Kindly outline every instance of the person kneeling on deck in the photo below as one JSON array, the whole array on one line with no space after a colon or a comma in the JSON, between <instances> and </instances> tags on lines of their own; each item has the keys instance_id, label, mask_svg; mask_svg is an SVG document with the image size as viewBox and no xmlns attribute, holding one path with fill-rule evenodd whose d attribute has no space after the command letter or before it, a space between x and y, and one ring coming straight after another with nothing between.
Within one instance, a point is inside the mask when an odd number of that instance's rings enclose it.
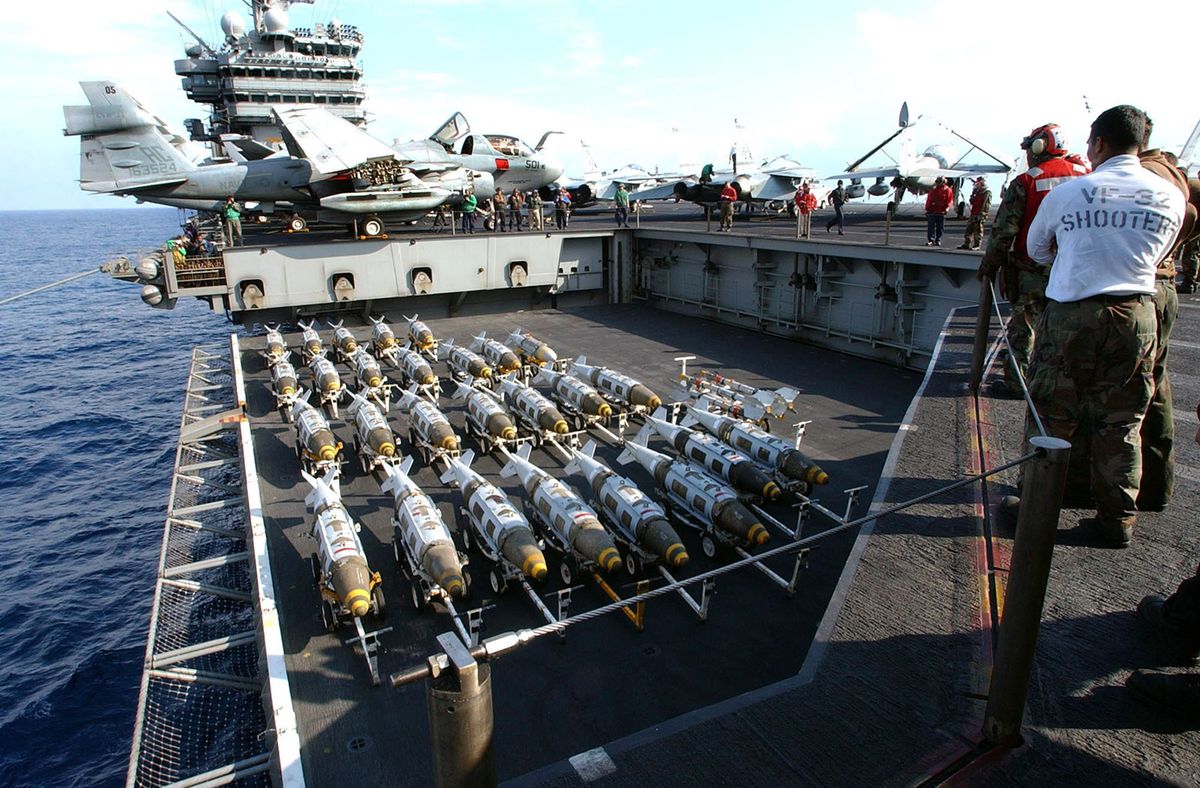
<instances>
[{"instance_id":1,"label":"person kneeling on deck","mask_svg":"<svg viewBox=\"0 0 1200 788\"><path fill-rule=\"evenodd\" d=\"M1048 273L1028 258L1026 235L1041 202L1054 187L1068 179L1086 174L1090 170L1069 154L1061 131L1057 125L1047 124L1034 129L1021 143L1029 169L1011 182L1003 192L1001 204L991 228L991 235L979 269L979 278L991 280L1000 272L1000 290L1010 302L1011 315L1006 327L1009 362L1004 365L1004 378L992 384L991 395L1004 398L1019 399L1023 396L1017 375L1026 378L1035 340L1035 330L1045 305L1045 290Z\"/></svg>"},{"instance_id":2,"label":"person kneeling on deck","mask_svg":"<svg viewBox=\"0 0 1200 788\"><path fill-rule=\"evenodd\" d=\"M1104 546L1127 547L1136 519L1136 500L1141 474L1139 430L1151 398L1156 344L1155 275L1159 261L1170 251L1183 222L1185 201L1180 191L1140 165L1137 155L1145 135L1146 115L1132 106L1121 105L1102 112L1092 124L1087 153L1096 170L1046 194L1027 232L1029 258L1043 266L1053 261L1046 290L1047 301L1031 366L1029 387L1033 403L1050 436L1072 441L1077 430L1090 428L1092 439L1091 481L1098 510L1094 525L1097 537ZM1031 413L1026 420L1026 436L1036 435L1036 424Z\"/></svg>"}]
</instances>

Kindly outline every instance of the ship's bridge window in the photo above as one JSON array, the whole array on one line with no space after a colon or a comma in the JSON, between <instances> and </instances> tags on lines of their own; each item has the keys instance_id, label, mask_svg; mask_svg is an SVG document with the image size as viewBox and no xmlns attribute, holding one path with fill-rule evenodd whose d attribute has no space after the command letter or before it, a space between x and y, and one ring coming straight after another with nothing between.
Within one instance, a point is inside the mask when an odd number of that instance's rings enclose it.
<instances>
[{"instance_id":1,"label":"ship's bridge window","mask_svg":"<svg viewBox=\"0 0 1200 788\"><path fill-rule=\"evenodd\" d=\"M289 104L296 103L297 99L294 95L284 95L282 98L282 103Z\"/></svg>"},{"instance_id":2,"label":"ship's bridge window","mask_svg":"<svg viewBox=\"0 0 1200 788\"><path fill-rule=\"evenodd\" d=\"M313 102L323 104L327 103L327 96L323 94L317 94L313 96Z\"/></svg>"},{"instance_id":3,"label":"ship's bridge window","mask_svg":"<svg viewBox=\"0 0 1200 788\"><path fill-rule=\"evenodd\" d=\"M278 72L278 77L285 79L291 79L295 77L295 71L291 69L285 69Z\"/></svg>"}]
</instances>

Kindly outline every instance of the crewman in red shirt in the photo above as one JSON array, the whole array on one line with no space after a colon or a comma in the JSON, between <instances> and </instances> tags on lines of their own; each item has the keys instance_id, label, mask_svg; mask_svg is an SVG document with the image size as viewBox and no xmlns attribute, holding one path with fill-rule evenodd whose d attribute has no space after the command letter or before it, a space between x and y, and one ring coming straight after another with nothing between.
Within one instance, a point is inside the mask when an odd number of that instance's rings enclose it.
<instances>
[{"instance_id":1,"label":"crewman in red shirt","mask_svg":"<svg viewBox=\"0 0 1200 788\"><path fill-rule=\"evenodd\" d=\"M925 210L927 221L927 246L941 245L944 230L945 217L954 199L953 192L942 176L936 178L934 187L928 193L925 205Z\"/></svg>"},{"instance_id":2,"label":"crewman in red shirt","mask_svg":"<svg viewBox=\"0 0 1200 788\"><path fill-rule=\"evenodd\" d=\"M804 182L793 198L797 209L798 229L797 237L809 238L810 234L812 214L817 208L817 198L811 191L809 183Z\"/></svg>"},{"instance_id":3,"label":"crewman in red shirt","mask_svg":"<svg viewBox=\"0 0 1200 788\"><path fill-rule=\"evenodd\" d=\"M732 182L729 182L724 185L720 195L720 224L719 231L731 231L733 220L733 206L738 197L737 191L733 187Z\"/></svg>"}]
</instances>

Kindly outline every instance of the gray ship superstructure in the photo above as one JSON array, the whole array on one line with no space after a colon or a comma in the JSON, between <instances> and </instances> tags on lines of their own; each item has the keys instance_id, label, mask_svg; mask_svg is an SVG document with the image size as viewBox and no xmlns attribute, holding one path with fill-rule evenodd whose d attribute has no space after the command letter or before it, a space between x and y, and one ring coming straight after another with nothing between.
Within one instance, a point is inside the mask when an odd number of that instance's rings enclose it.
<instances>
[{"instance_id":1,"label":"gray ship superstructure","mask_svg":"<svg viewBox=\"0 0 1200 788\"><path fill-rule=\"evenodd\" d=\"M218 48L195 36L197 42L187 47L185 59L175 61L175 73L182 78L182 87L191 100L212 106L207 130L198 118L186 122L193 139L215 141L223 134L243 135L273 148L282 146L281 128L272 113L272 105L316 105L356 125L365 125L363 74L359 59L364 37L358 29L335 20L317 24L311 29L291 28L288 12L293 0L251 0L252 26L247 28L243 19L234 12L225 13L220 22L225 39Z\"/></svg>"}]
</instances>

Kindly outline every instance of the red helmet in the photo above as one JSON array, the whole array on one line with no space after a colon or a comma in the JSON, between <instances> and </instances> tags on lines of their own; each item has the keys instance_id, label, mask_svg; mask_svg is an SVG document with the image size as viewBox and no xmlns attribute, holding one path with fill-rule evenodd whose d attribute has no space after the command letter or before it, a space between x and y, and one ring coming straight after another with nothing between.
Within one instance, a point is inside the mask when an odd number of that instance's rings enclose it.
<instances>
[{"instance_id":1,"label":"red helmet","mask_svg":"<svg viewBox=\"0 0 1200 788\"><path fill-rule=\"evenodd\" d=\"M1029 151L1035 156L1062 156L1067 154L1067 147L1060 127L1055 124L1047 124L1038 127L1031 131L1021 142L1021 148Z\"/></svg>"}]
</instances>

